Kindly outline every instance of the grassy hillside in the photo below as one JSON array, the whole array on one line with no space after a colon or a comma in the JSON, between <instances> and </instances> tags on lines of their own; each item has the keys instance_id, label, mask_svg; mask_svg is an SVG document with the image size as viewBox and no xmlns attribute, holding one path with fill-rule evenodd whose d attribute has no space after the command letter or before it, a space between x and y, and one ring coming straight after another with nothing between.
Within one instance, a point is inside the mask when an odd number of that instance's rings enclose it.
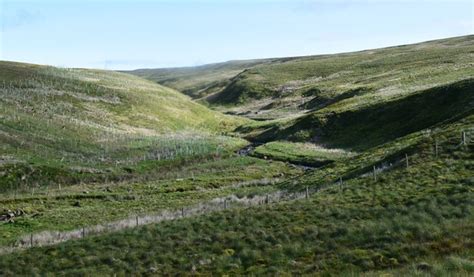
<instances>
[{"instance_id":1,"label":"grassy hillside","mask_svg":"<svg viewBox=\"0 0 474 277\"><path fill-rule=\"evenodd\" d=\"M0 219L13 214L9 220L0 220L0 275L169 275L321 275L470 276L474 274L474 68L474 35L409 45L344 54L224 63L194 68L134 71L151 81L123 73L80 69L65 69L5 62L0 62L0 207ZM169 88L158 85L155 81L174 87L211 105L212 110ZM149 225L138 224L139 218L159 218ZM73 239L53 246L49 243L63 241L66 233L74 233ZM223 114L215 110L245 115L248 119ZM160 214L176 214L170 217L154 217ZM191 213L192 207L199 207L199 213ZM98 225L107 227L94 233Z\"/></svg>"},{"instance_id":2,"label":"grassy hillside","mask_svg":"<svg viewBox=\"0 0 474 277\"><path fill-rule=\"evenodd\" d=\"M417 44L333 55L315 56L276 60L268 64L258 65L245 71L233 78L230 84L222 91L208 98L210 103L218 105L239 105L234 111L258 113L260 117L277 118L280 113L302 110L317 110L336 104L347 109L355 109L362 103L368 105L394 98L399 98L417 91L454 82L473 76L474 72L473 67L474 36L467 36Z\"/></svg>"},{"instance_id":3,"label":"grassy hillside","mask_svg":"<svg viewBox=\"0 0 474 277\"><path fill-rule=\"evenodd\" d=\"M356 110L362 105L371 105L403 97L419 91L474 77L473 61L474 45L474 35L400 46L339 54L257 60L248 63L244 61L237 67L236 62L226 63L195 68L151 70L131 72L160 83L165 84L187 93L199 91L199 97L206 96L206 101L217 109L222 111L239 114L258 119L278 119L292 115L325 109L328 113L334 109ZM218 80L219 85L213 86L208 82ZM196 80L207 80L204 85Z\"/></svg>"},{"instance_id":4,"label":"grassy hillside","mask_svg":"<svg viewBox=\"0 0 474 277\"><path fill-rule=\"evenodd\" d=\"M461 81L416 92L407 96L366 106L360 106L356 109L347 110L345 105L335 105L304 115L292 120L252 123L239 127L241 131L248 134L248 138L259 141L271 141L277 139L283 139L312 142L332 148L343 148L357 150L363 150L389 141L416 131L427 128L445 120L465 116L470 113L474 112L474 78Z\"/></svg>"},{"instance_id":5,"label":"grassy hillside","mask_svg":"<svg viewBox=\"0 0 474 277\"><path fill-rule=\"evenodd\" d=\"M129 274L134 273L151 274L258 274L315 274L323 276L332 274L377 276L381 274L410 275L469 276L474 273L473 250L474 195L472 174L474 117L470 116L463 119L440 125L434 130L417 132L351 158L351 163L342 162L308 173L299 180L281 183L281 187L308 186L312 189L329 183L325 175L345 176L343 185L336 183L310 195L309 199L270 204L256 208L236 208L204 216L161 223L105 236L96 236L51 247L29 249L24 252L3 256L0 260L0 273L7 276L55 273L72 274ZM374 164L378 167L376 179L371 174L351 175L351 167L361 169ZM383 163L397 157L396 153L409 155L409 167L403 162L383 167ZM464 130L470 138L462 145L460 135ZM435 140L439 148L435 153Z\"/></svg>"},{"instance_id":6,"label":"grassy hillside","mask_svg":"<svg viewBox=\"0 0 474 277\"><path fill-rule=\"evenodd\" d=\"M0 246L11 245L27 234L51 230L69 230L126 218L132 215L153 213L165 209L178 208L218 197L235 194L244 195L271 190L272 186L250 187L235 184L279 178L299 174L299 170L285 164L239 156L234 152L247 144L245 140L227 135L239 125L249 120L221 114L194 102L179 92L128 74L88 69L65 69L20 63L0 62L0 198L0 216L19 210L23 213L10 221L0 221Z\"/></svg>"},{"instance_id":7,"label":"grassy hillside","mask_svg":"<svg viewBox=\"0 0 474 277\"><path fill-rule=\"evenodd\" d=\"M241 61L232 61L221 63L192 67L153 69L140 69L127 72L156 82L165 86L176 89L193 98L201 98L213 93L220 91L230 83L230 79L238 74L247 68L263 63L270 62L270 60L243 60Z\"/></svg>"},{"instance_id":8,"label":"grassy hillside","mask_svg":"<svg viewBox=\"0 0 474 277\"><path fill-rule=\"evenodd\" d=\"M0 191L15 191L23 189L61 183L65 185L82 181L119 180L123 178L142 177L153 165L162 167L180 160L193 160L230 153L246 143L241 140L220 135L233 130L242 120L220 114L194 102L178 92L127 74L96 70L76 69L61 69L43 66L6 62L0 62L0 143L1 147L0 166Z\"/></svg>"}]
</instances>

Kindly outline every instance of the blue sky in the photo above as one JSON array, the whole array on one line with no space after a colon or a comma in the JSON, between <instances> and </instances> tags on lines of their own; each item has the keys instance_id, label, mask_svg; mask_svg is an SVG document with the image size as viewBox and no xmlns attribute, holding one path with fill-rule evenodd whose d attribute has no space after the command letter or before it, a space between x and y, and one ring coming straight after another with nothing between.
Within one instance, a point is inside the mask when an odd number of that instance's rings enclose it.
<instances>
[{"instance_id":1,"label":"blue sky","mask_svg":"<svg viewBox=\"0 0 474 277\"><path fill-rule=\"evenodd\" d=\"M405 0L393 1L338 1L257 1L225 1L197 0L153 1L111 0L93 1L89 0L75 1L46 0L42 1L0 0L1 31L0 36L0 59L53 65L57 66L117 69L188 66L228 60L317 54L342 52L417 42L426 40L471 34L474 34L473 1L452 0L414 1Z\"/></svg>"}]
</instances>

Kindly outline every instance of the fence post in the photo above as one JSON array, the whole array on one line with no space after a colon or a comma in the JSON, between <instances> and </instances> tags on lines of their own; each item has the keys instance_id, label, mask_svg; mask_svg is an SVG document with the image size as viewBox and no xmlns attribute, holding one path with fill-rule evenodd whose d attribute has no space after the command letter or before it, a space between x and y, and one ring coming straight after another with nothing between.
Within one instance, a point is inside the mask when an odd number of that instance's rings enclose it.
<instances>
[{"instance_id":1,"label":"fence post","mask_svg":"<svg viewBox=\"0 0 474 277\"><path fill-rule=\"evenodd\" d=\"M181 210L181 214L183 218L185 215L184 209L182 206Z\"/></svg>"},{"instance_id":2,"label":"fence post","mask_svg":"<svg viewBox=\"0 0 474 277\"><path fill-rule=\"evenodd\" d=\"M438 157L438 141L439 140L435 139L435 157Z\"/></svg>"},{"instance_id":3,"label":"fence post","mask_svg":"<svg viewBox=\"0 0 474 277\"><path fill-rule=\"evenodd\" d=\"M307 200L309 197L309 189L307 185L306 187L305 196Z\"/></svg>"},{"instance_id":4,"label":"fence post","mask_svg":"<svg viewBox=\"0 0 474 277\"><path fill-rule=\"evenodd\" d=\"M343 180L341 176L339 179L340 188L342 188L343 184Z\"/></svg>"},{"instance_id":5,"label":"fence post","mask_svg":"<svg viewBox=\"0 0 474 277\"><path fill-rule=\"evenodd\" d=\"M464 130L462 133L462 145L466 145L466 134Z\"/></svg>"},{"instance_id":6,"label":"fence post","mask_svg":"<svg viewBox=\"0 0 474 277\"><path fill-rule=\"evenodd\" d=\"M376 168L374 164L373 169L373 173L374 181L377 181L376 172Z\"/></svg>"},{"instance_id":7,"label":"fence post","mask_svg":"<svg viewBox=\"0 0 474 277\"><path fill-rule=\"evenodd\" d=\"M409 155L405 154L406 166L406 168L409 168L409 163L408 156Z\"/></svg>"},{"instance_id":8,"label":"fence post","mask_svg":"<svg viewBox=\"0 0 474 277\"><path fill-rule=\"evenodd\" d=\"M33 247L33 234L30 234L30 246Z\"/></svg>"},{"instance_id":9,"label":"fence post","mask_svg":"<svg viewBox=\"0 0 474 277\"><path fill-rule=\"evenodd\" d=\"M82 230L82 238L86 237L85 236L85 227L83 227Z\"/></svg>"},{"instance_id":10,"label":"fence post","mask_svg":"<svg viewBox=\"0 0 474 277\"><path fill-rule=\"evenodd\" d=\"M372 193L372 206L375 206L376 190L376 183L374 183Z\"/></svg>"},{"instance_id":11,"label":"fence post","mask_svg":"<svg viewBox=\"0 0 474 277\"><path fill-rule=\"evenodd\" d=\"M227 207L227 201L228 200L224 199L224 209L228 208Z\"/></svg>"},{"instance_id":12,"label":"fence post","mask_svg":"<svg viewBox=\"0 0 474 277\"><path fill-rule=\"evenodd\" d=\"M269 197L270 196L266 195L265 204L268 204L269 202Z\"/></svg>"},{"instance_id":13,"label":"fence post","mask_svg":"<svg viewBox=\"0 0 474 277\"><path fill-rule=\"evenodd\" d=\"M137 215L136 217L136 226L140 225L139 224L139 219Z\"/></svg>"}]
</instances>

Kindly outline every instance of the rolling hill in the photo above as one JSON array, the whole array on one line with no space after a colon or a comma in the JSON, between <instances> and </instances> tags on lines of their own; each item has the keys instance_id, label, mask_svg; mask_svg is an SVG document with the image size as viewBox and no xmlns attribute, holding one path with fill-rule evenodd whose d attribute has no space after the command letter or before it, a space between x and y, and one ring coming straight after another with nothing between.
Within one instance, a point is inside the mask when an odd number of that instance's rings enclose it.
<instances>
[{"instance_id":1,"label":"rolling hill","mask_svg":"<svg viewBox=\"0 0 474 277\"><path fill-rule=\"evenodd\" d=\"M371 105L383 101L400 98L419 91L469 78L474 75L473 62L474 36L465 36L431 41L407 45L340 54L255 60L250 63L243 61L237 69L234 62L184 69L167 69L147 70L148 74L139 74L144 77L159 83L172 79L172 83L166 84L179 90L186 86L185 91L200 89L200 96L206 96L205 101L219 110L258 119L276 119L321 110L331 112L333 107L338 110L356 109L362 105ZM193 71L193 80L200 77L205 78L209 75L208 68L213 68L213 74L221 73L220 86L206 91L202 86L191 83L180 75L181 70ZM130 73L137 74L143 71L138 70ZM230 77L223 79L224 75Z\"/></svg>"},{"instance_id":2,"label":"rolling hill","mask_svg":"<svg viewBox=\"0 0 474 277\"><path fill-rule=\"evenodd\" d=\"M0 109L1 113L0 140L2 149L0 168L1 174L0 191L18 189L18 185L78 182L83 179L102 179L128 175L137 167L137 163L149 161L163 162L187 155L209 155L219 145L225 146L239 140L218 136L224 133L233 130L242 120L220 114L192 101L187 97L176 91L127 74L97 70L79 69L62 69L45 66L6 62L0 62ZM18 183L16 178L22 178L22 182Z\"/></svg>"},{"instance_id":3,"label":"rolling hill","mask_svg":"<svg viewBox=\"0 0 474 277\"><path fill-rule=\"evenodd\" d=\"M188 68L138 70L128 73L85 69L67 69L0 61L0 204L4 211L0 216L0 275L201 275L255 275L470 276L474 274L474 154L474 39L472 35L408 45L341 54L231 62Z\"/></svg>"},{"instance_id":4,"label":"rolling hill","mask_svg":"<svg viewBox=\"0 0 474 277\"><path fill-rule=\"evenodd\" d=\"M173 88L193 98L201 98L213 93L221 90L230 83L230 79L244 70L249 67L264 63L271 62L271 60L243 60L241 61L232 61L221 63L192 67L175 68L153 69L139 69L131 71L124 71L156 82L165 86Z\"/></svg>"}]
</instances>

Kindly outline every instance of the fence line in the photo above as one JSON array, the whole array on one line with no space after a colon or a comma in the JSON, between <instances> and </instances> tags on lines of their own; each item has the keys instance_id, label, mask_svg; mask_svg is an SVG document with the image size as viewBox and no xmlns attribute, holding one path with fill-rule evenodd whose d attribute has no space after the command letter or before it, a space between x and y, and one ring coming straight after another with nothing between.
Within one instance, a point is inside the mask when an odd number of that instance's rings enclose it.
<instances>
[{"instance_id":1,"label":"fence line","mask_svg":"<svg viewBox=\"0 0 474 277\"><path fill-rule=\"evenodd\" d=\"M25 235L16 242L13 246L9 247L0 248L0 254L6 254L18 250L32 247L52 245L73 239L78 239L93 235L112 232L143 225L184 218L205 214L216 211L219 211L231 208L255 206L290 200L306 198L309 193L309 189L308 192L297 192L277 191L262 195L256 195L252 197L246 197L240 198L234 195L216 198L209 201L196 204L178 209L167 209L155 214L141 216L137 215L124 219L88 227L84 227L69 231L45 231L34 234Z\"/></svg>"},{"instance_id":2,"label":"fence line","mask_svg":"<svg viewBox=\"0 0 474 277\"><path fill-rule=\"evenodd\" d=\"M310 194L327 189L338 184L342 188L343 184L341 176L334 181L315 188L305 187L304 191L291 192L284 190L279 190L263 195L247 196L240 198L234 195L216 198L209 201L196 204L178 209L167 209L155 214L141 216L137 215L124 219L88 227L63 232L57 231L44 231L39 233L26 235L21 238L12 246L0 248L0 255L31 247L52 245L73 239L79 239L88 236L117 231L138 226L189 217L205 214L216 211L221 211L230 208L244 207L261 205L284 201L309 198ZM374 165L372 170L371 168L355 177L366 177L372 175L376 181L376 174L392 167L404 161L409 169L409 157L406 153L404 158L394 161L394 163L387 166L382 163L382 168L378 168ZM473 142L466 138L466 132L462 131L462 142L454 148L457 149ZM233 186L257 185L261 180L253 180L236 184ZM438 157L440 142L435 138L435 157ZM263 183L272 183L274 179L263 179Z\"/></svg>"}]
</instances>

